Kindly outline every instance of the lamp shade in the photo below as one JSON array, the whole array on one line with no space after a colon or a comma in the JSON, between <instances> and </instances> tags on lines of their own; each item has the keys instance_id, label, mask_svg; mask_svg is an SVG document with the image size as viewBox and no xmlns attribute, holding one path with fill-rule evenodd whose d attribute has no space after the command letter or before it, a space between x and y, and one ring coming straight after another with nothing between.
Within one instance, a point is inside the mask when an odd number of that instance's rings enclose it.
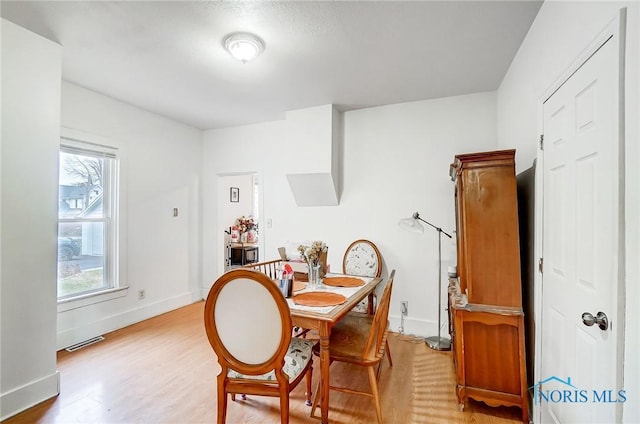
<instances>
[{"instance_id":1,"label":"lamp shade","mask_svg":"<svg viewBox=\"0 0 640 424\"><path fill-rule=\"evenodd\" d=\"M412 215L412 217L401 219L398 221L398 225L402 228L408 231L416 233L424 233L424 227L418 220L419 216L417 212Z\"/></svg>"}]
</instances>

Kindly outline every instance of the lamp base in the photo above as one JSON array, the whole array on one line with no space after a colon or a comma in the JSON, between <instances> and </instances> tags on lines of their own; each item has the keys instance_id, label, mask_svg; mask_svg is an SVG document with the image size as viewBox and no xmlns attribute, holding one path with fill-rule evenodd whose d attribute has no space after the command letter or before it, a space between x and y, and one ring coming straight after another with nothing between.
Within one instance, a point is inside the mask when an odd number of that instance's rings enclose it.
<instances>
[{"instance_id":1,"label":"lamp base","mask_svg":"<svg viewBox=\"0 0 640 424\"><path fill-rule=\"evenodd\" d=\"M436 336L425 338L425 342L429 348L439 351L447 351L451 350L451 343L450 339Z\"/></svg>"}]
</instances>

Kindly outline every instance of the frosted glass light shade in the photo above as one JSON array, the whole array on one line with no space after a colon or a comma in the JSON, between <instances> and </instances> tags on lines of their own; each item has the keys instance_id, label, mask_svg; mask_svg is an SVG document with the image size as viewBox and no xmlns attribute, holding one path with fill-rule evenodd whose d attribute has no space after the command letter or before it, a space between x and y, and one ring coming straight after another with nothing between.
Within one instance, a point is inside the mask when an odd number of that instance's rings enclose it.
<instances>
[{"instance_id":1,"label":"frosted glass light shade","mask_svg":"<svg viewBox=\"0 0 640 424\"><path fill-rule=\"evenodd\" d=\"M223 41L224 46L234 58L244 63L246 63L254 59L265 50L265 44L260 38L253 34L247 33L234 33L227 35Z\"/></svg>"},{"instance_id":2,"label":"frosted glass light shade","mask_svg":"<svg viewBox=\"0 0 640 424\"><path fill-rule=\"evenodd\" d=\"M405 230L417 233L424 233L424 227L418 220L419 216L417 212L411 217L402 219L398 221L398 225Z\"/></svg>"}]
</instances>

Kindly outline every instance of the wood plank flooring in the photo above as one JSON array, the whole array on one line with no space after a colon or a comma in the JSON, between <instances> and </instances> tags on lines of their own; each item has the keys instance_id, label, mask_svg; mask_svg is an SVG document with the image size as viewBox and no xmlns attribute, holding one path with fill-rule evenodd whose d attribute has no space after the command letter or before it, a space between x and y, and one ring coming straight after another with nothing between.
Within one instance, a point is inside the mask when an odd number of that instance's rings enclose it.
<instances>
[{"instance_id":1,"label":"wood plank flooring","mask_svg":"<svg viewBox=\"0 0 640 424\"><path fill-rule=\"evenodd\" d=\"M56 398L49 400L7 420L2 424L35 423L151 423L155 424L216 423L216 376L219 370L214 353L207 341L202 318L204 302L194 304L105 335L106 340L72 353L61 350L58 354L58 368L61 374L61 394ZM394 365L391 369L385 358L380 380L382 408L385 423L447 424L452 423L518 424L519 410L515 408L492 408L480 403L470 402L464 412L459 412L454 391L454 371L450 352L438 352L428 349L421 339L392 333L390 342ZM227 423L280 423L277 398L251 396L245 401L229 402ZM330 405L330 422L346 424L375 422L375 411L368 397L331 392ZM351 384L363 388L369 387L366 372L360 368L336 363L331 367L332 383ZM320 421L309 417L310 408L304 405L304 384L300 384L291 394L291 423L312 423ZM315 389L319 364L316 358L313 384Z\"/></svg>"}]
</instances>

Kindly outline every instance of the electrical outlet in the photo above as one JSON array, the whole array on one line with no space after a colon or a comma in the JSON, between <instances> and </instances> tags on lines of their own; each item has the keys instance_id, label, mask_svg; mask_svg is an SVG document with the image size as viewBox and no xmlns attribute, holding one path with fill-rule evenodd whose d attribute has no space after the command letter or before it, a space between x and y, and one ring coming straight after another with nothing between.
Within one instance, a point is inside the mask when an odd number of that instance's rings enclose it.
<instances>
[{"instance_id":1,"label":"electrical outlet","mask_svg":"<svg viewBox=\"0 0 640 424\"><path fill-rule=\"evenodd\" d=\"M405 316L405 318L408 314L408 301L401 301L401 316Z\"/></svg>"},{"instance_id":2,"label":"electrical outlet","mask_svg":"<svg viewBox=\"0 0 640 424\"><path fill-rule=\"evenodd\" d=\"M141 300L145 298L145 291L146 290L142 289L138 291L138 299Z\"/></svg>"}]
</instances>

